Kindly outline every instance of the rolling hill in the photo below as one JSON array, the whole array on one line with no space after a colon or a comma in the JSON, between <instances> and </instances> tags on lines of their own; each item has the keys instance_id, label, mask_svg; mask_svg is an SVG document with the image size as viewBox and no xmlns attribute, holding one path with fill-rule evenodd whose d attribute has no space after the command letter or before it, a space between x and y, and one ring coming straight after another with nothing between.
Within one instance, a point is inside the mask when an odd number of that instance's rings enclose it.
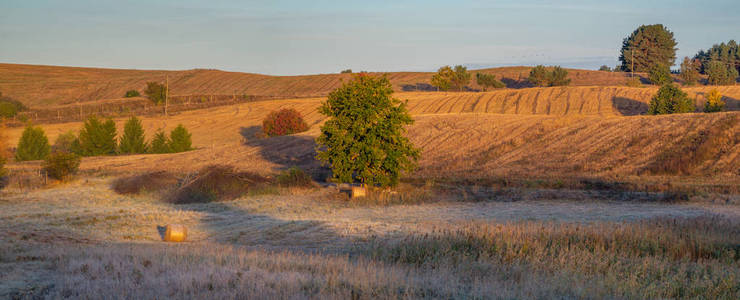
<instances>
[{"instance_id":1,"label":"rolling hill","mask_svg":"<svg viewBox=\"0 0 740 300\"><path fill-rule=\"evenodd\" d=\"M168 77L172 95L242 95L265 96L291 98L324 96L351 78L352 74L331 74L292 76L272 76L256 74L201 69L178 71L115 69L46 66L11 64L0 64L0 92L22 102L31 107L43 107L76 103L78 99L83 102L120 98L129 90L134 89L142 91L148 81L164 82ZM628 74L583 70L568 70L573 86L602 86L623 85ZM428 84L433 73L429 72L392 72L387 74L396 91L427 91L435 89ZM473 71L494 74L512 88L528 87L526 80L530 67L506 67ZM474 79L469 88L479 89Z\"/></svg>"}]
</instances>

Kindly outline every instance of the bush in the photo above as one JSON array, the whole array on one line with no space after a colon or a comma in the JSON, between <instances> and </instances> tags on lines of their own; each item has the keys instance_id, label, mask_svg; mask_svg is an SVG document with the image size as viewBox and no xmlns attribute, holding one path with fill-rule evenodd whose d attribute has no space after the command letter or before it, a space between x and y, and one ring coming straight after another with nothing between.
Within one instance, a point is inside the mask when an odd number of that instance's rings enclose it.
<instances>
[{"instance_id":1,"label":"bush","mask_svg":"<svg viewBox=\"0 0 740 300\"><path fill-rule=\"evenodd\" d=\"M709 113L722 111L724 109L725 103L722 99L721 93L717 89L713 89L706 95L707 101L704 108L704 112Z\"/></svg>"},{"instance_id":2,"label":"bush","mask_svg":"<svg viewBox=\"0 0 740 300\"><path fill-rule=\"evenodd\" d=\"M292 167L282 172L276 177L277 183L282 186L291 187L309 187L313 185L313 182L310 176L301 169L297 167Z\"/></svg>"},{"instance_id":3,"label":"bush","mask_svg":"<svg viewBox=\"0 0 740 300\"><path fill-rule=\"evenodd\" d=\"M134 176L118 178L112 184L112 189L119 194L139 194L142 192L153 192L165 190L171 187L175 187L179 180L171 173L164 171L156 171Z\"/></svg>"},{"instance_id":4,"label":"bush","mask_svg":"<svg viewBox=\"0 0 740 300\"><path fill-rule=\"evenodd\" d=\"M548 72L546 68L542 65L539 65L531 69L528 79L529 82L537 86L539 86L543 87L548 85Z\"/></svg>"},{"instance_id":5,"label":"bush","mask_svg":"<svg viewBox=\"0 0 740 300\"><path fill-rule=\"evenodd\" d=\"M568 72L564 69L559 66L555 66L552 70L548 75L548 82L549 86L565 86L569 85L571 80L567 78Z\"/></svg>"},{"instance_id":6,"label":"bush","mask_svg":"<svg viewBox=\"0 0 740 300\"><path fill-rule=\"evenodd\" d=\"M393 186L398 183L401 171L412 171L421 152L404 135L406 126L414 122L406 108L406 104L392 97L393 89L388 77L357 76L351 81L346 83L341 87L331 92L320 108L320 112L329 118L321 128L321 134L316 141L319 146L324 148L318 151L317 158L332 169L333 180L345 183L355 182L355 178L368 185Z\"/></svg>"},{"instance_id":7,"label":"bush","mask_svg":"<svg viewBox=\"0 0 740 300\"><path fill-rule=\"evenodd\" d=\"M42 128L29 125L25 129L19 142L16 151L15 157L16 161L22 161L39 160L47 158L50 152L50 148L48 140Z\"/></svg>"},{"instance_id":8,"label":"bush","mask_svg":"<svg viewBox=\"0 0 740 300\"><path fill-rule=\"evenodd\" d=\"M288 108L277 111L274 111L268 114L266 118L263 121L263 126L262 128L265 135L270 136L276 136L287 135L302 132L308 130L308 124L303 119L301 115L296 109Z\"/></svg>"},{"instance_id":9,"label":"bush","mask_svg":"<svg viewBox=\"0 0 740 300\"><path fill-rule=\"evenodd\" d=\"M202 203L216 201L232 200L258 190L270 182L270 180L262 176L253 173L236 171L233 167L227 166L209 166L202 169L195 175L192 178L184 180L182 185L175 192L169 202L178 204L193 203Z\"/></svg>"},{"instance_id":10,"label":"bush","mask_svg":"<svg viewBox=\"0 0 740 300\"><path fill-rule=\"evenodd\" d=\"M602 71L611 72L611 68L610 67L606 65L602 65L599 69L599 71Z\"/></svg>"},{"instance_id":11,"label":"bush","mask_svg":"<svg viewBox=\"0 0 740 300\"><path fill-rule=\"evenodd\" d=\"M668 84L661 87L656 95L651 100L649 104L648 114L654 115L663 114L684 113L693 112L695 109L695 105L692 100L688 98L687 94L681 90L676 86L672 84Z\"/></svg>"},{"instance_id":12,"label":"bush","mask_svg":"<svg viewBox=\"0 0 740 300\"><path fill-rule=\"evenodd\" d=\"M492 74L476 73L476 78L477 84L484 88L483 89L485 92L487 88L503 88L507 86L502 82L496 79L494 74Z\"/></svg>"},{"instance_id":13,"label":"bush","mask_svg":"<svg viewBox=\"0 0 740 300\"><path fill-rule=\"evenodd\" d=\"M649 79L653 85L664 85L672 83L672 79L669 68L663 65L659 65L659 64L652 67L649 72Z\"/></svg>"},{"instance_id":14,"label":"bush","mask_svg":"<svg viewBox=\"0 0 740 300\"><path fill-rule=\"evenodd\" d=\"M68 131L68 132L58 135L52 147L52 152L71 152L75 153L73 146L76 140L79 147L79 141L77 137L73 131Z\"/></svg>"},{"instance_id":15,"label":"bush","mask_svg":"<svg viewBox=\"0 0 740 300\"><path fill-rule=\"evenodd\" d=\"M126 98L139 97L142 95L136 90L130 90L126 92L124 97Z\"/></svg>"},{"instance_id":16,"label":"bush","mask_svg":"<svg viewBox=\"0 0 740 300\"><path fill-rule=\"evenodd\" d=\"M25 111L28 109L25 105L18 101L14 100L10 97L4 96L0 92L0 118L11 118L17 115L18 112Z\"/></svg>"},{"instance_id":17,"label":"bush","mask_svg":"<svg viewBox=\"0 0 740 300\"><path fill-rule=\"evenodd\" d=\"M124 125L124 132L120 140L119 145L119 152L125 154L139 154L147 152L147 146L144 134L144 130L140 120L133 115Z\"/></svg>"},{"instance_id":18,"label":"bush","mask_svg":"<svg viewBox=\"0 0 740 300\"><path fill-rule=\"evenodd\" d=\"M192 149L191 135L183 125L179 124L176 128L171 131L168 146L170 152L175 153L188 151Z\"/></svg>"},{"instance_id":19,"label":"bush","mask_svg":"<svg viewBox=\"0 0 740 300\"><path fill-rule=\"evenodd\" d=\"M345 69L344 71L343 69L340 73L342 74L353 73L351 69Z\"/></svg>"},{"instance_id":20,"label":"bush","mask_svg":"<svg viewBox=\"0 0 740 300\"><path fill-rule=\"evenodd\" d=\"M80 157L74 153L66 152L55 152L48 156L44 164L44 169L49 177L64 181L68 179L71 176L77 173L80 163Z\"/></svg>"},{"instance_id":21,"label":"bush","mask_svg":"<svg viewBox=\"0 0 740 300\"><path fill-rule=\"evenodd\" d=\"M547 68L542 65L538 65L531 70L528 79L528 81L537 86L543 87L548 86L564 86L569 85L571 80L567 78L568 72L564 69L559 66L553 67L551 71L548 71Z\"/></svg>"},{"instance_id":22,"label":"bush","mask_svg":"<svg viewBox=\"0 0 740 300\"><path fill-rule=\"evenodd\" d=\"M166 99L166 89L164 85L156 82L147 82L147 86L144 92L148 99L155 103L155 105L163 104Z\"/></svg>"},{"instance_id":23,"label":"bush","mask_svg":"<svg viewBox=\"0 0 740 300\"><path fill-rule=\"evenodd\" d=\"M155 134L150 144L150 153L158 154L169 153L171 152L169 146L169 140L166 135L164 131L160 129Z\"/></svg>"},{"instance_id":24,"label":"bush","mask_svg":"<svg viewBox=\"0 0 740 300\"><path fill-rule=\"evenodd\" d=\"M108 119L104 122L102 122L94 116L90 116L85 122L79 134L79 154L83 156L111 155L116 153L116 126L112 119Z\"/></svg>"}]
</instances>

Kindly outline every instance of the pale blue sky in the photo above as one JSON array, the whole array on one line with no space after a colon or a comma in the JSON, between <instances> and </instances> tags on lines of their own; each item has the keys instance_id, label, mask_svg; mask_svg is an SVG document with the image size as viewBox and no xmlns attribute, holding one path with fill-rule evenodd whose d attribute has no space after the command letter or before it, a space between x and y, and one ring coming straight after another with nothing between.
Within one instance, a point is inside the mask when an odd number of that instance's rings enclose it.
<instances>
[{"instance_id":1,"label":"pale blue sky","mask_svg":"<svg viewBox=\"0 0 740 300\"><path fill-rule=\"evenodd\" d=\"M558 64L568 67L595 68L603 64L615 66L622 39L641 24L663 23L674 32L679 48L678 57L689 56L718 42L738 39L740 4L739 0L686 1L556 1L462 1L327 1L323 0L301 1L200 1L186 0L164 1L84 0L0 0L0 62L79 66L150 69L176 69L207 68L278 75L332 73L347 68L370 71L428 71L447 64L465 64L471 66Z\"/></svg>"}]
</instances>

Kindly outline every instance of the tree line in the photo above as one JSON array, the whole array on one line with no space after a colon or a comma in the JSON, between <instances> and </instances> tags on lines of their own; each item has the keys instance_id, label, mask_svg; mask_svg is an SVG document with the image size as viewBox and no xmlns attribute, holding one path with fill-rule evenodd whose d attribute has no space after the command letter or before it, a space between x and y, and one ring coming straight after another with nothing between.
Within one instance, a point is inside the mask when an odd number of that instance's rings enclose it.
<instances>
[{"instance_id":1,"label":"tree line","mask_svg":"<svg viewBox=\"0 0 740 300\"><path fill-rule=\"evenodd\" d=\"M111 119L103 121L92 115L84 123L77 134L71 131L58 136L53 146L49 144L49 141L43 129L39 126L27 125L18 142L14 156L16 161L45 160L45 169L50 176L61 179L73 173L79 164L79 158L85 156L117 155L121 154L168 153L174 153L192 150L191 134L181 123L167 135L162 129L158 130L149 142L146 141L144 130L140 119L134 116L126 121L123 134L118 138L115 122Z\"/></svg>"},{"instance_id":2,"label":"tree line","mask_svg":"<svg viewBox=\"0 0 740 300\"><path fill-rule=\"evenodd\" d=\"M661 85L672 81L670 77L670 67L675 65L677 45L674 35L668 28L661 24L641 25L623 40L619 60L621 64L614 70L629 72L648 72L652 83ZM711 85L728 85L736 83L740 69L740 46L733 39L726 43L715 44L707 50L700 50L693 58L685 57L680 65L679 76L687 86L697 84L701 73L708 76L707 83ZM606 71L610 69L606 66L602 66L600 70Z\"/></svg>"}]
</instances>

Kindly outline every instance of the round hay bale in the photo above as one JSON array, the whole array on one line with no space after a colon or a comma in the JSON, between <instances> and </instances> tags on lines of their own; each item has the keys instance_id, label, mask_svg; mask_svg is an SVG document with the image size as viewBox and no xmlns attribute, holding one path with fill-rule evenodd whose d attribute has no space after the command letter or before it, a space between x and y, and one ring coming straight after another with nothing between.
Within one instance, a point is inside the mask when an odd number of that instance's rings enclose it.
<instances>
[{"instance_id":1,"label":"round hay bale","mask_svg":"<svg viewBox=\"0 0 740 300\"><path fill-rule=\"evenodd\" d=\"M186 239L187 233L187 229L184 225L174 224L166 225L166 229L164 237L164 241L171 242L182 242Z\"/></svg>"}]
</instances>

